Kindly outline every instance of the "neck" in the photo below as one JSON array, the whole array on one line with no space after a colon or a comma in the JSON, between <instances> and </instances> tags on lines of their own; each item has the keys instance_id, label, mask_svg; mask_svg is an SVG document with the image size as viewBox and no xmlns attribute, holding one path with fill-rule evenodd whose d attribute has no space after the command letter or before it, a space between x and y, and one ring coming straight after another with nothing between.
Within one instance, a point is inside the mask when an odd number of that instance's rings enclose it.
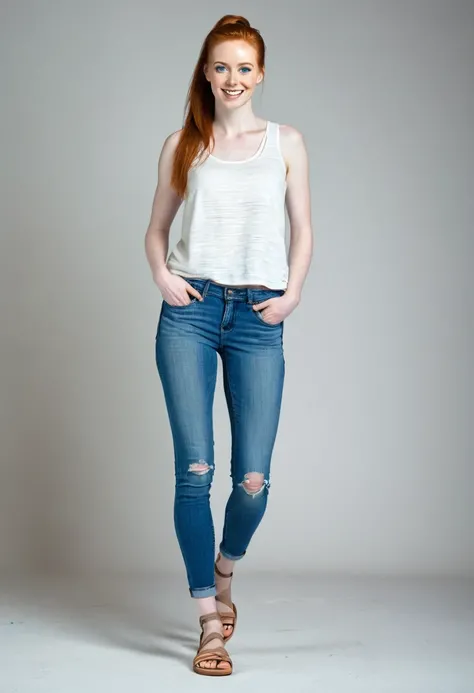
<instances>
[{"instance_id":1,"label":"neck","mask_svg":"<svg viewBox=\"0 0 474 693\"><path fill-rule=\"evenodd\" d=\"M253 130L258 130L259 126L259 122L254 113L250 102L242 107L232 111L223 108L219 108L219 104L216 104L216 108L214 122L214 130L218 131L228 137L235 136Z\"/></svg>"}]
</instances>

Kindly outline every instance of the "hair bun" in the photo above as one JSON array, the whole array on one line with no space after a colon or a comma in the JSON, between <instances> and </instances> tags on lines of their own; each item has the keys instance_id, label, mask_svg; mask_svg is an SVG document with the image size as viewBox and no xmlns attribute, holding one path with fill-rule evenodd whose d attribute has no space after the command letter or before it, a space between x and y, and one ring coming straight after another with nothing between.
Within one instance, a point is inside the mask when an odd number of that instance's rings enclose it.
<instances>
[{"instance_id":1,"label":"hair bun","mask_svg":"<svg viewBox=\"0 0 474 693\"><path fill-rule=\"evenodd\" d=\"M251 24L246 18L242 16L232 15L226 15L220 19L213 28L215 29L219 28L225 25L233 24L242 25L247 28L251 28Z\"/></svg>"}]
</instances>

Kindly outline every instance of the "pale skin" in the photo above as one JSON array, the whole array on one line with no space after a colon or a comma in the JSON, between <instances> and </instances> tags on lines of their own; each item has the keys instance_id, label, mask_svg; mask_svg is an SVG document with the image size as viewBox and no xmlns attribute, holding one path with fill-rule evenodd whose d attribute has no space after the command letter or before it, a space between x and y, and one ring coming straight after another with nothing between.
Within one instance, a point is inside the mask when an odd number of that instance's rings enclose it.
<instances>
[{"instance_id":1,"label":"pale skin","mask_svg":"<svg viewBox=\"0 0 474 693\"><path fill-rule=\"evenodd\" d=\"M210 53L204 71L215 98L214 142L213 155L223 159L246 159L258 150L267 122L254 115L251 101L253 93L264 77L264 71L258 68L256 49L245 41L233 40L218 44ZM287 288L283 296L270 299L254 306L254 310L259 310L264 320L270 324L277 324L286 319L299 304L303 285L310 265L313 249L308 158L303 136L293 127L284 124L280 128L280 144L287 171L286 207L290 224L289 265L289 278ZM168 136L163 145L158 164L158 181L153 200L150 220L145 238L145 250L154 280L166 302L171 305L187 305L191 296L203 301L199 292L183 278L170 272L166 266L170 227L183 201L170 185L173 158L180 135L180 130ZM196 599L201 614L230 611L229 607L217 602L214 597ZM247 476L247 490L251 493L259 492L263 483L263 475L255 473ZM204 625L204 634L212 632L231 633L231 626L224 629L220 621L211 621ZM227 574L233 571L234 563L221 557L218 564L220 571ZM199 665L208 668L228 668L230 664L210 659ZM216 576L216 588L218 593L228 587L230 580ZM223 644L216 638L205 647L210 650ZM224 90L235 90L242 92L238 97L228 96Z\"/></svg>"}]
</instances>

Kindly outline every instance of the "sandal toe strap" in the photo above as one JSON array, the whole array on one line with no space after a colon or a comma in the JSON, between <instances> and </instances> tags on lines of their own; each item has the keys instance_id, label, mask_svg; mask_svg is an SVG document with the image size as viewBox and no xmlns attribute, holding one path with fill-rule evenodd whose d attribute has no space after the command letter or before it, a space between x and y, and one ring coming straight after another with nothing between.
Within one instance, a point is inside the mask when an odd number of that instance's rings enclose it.
<instances>
[{"instance_id":1,"label":"sandal toe strap","mask_svg":"<svg viewBox=\"0 0 474 693\"><path fill-rule=\"evenodd\" d=\"M211 650L207 650L198 652L194 659L194 663L198 664L204 661L212 660L216 660L220 662L227 662L232 665L231 659L224 647L218 647Z\"/></svg>"},{"instance_id":2,"label":"sandal toe strap","mask_svg":"<svg viewBox=\"0 0 474 693\"><path fill-rule=\"evenodd\" d=\"M221 614L221 621L223 625L226 625L233 626L235 622L235 615L231 614Z\"/></svg>"}]
</instances>

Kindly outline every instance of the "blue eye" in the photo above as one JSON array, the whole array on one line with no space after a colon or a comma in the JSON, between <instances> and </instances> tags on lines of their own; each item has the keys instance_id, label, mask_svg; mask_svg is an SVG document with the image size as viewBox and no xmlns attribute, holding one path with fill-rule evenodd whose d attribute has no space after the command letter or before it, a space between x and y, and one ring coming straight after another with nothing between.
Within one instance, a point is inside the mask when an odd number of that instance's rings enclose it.
<instances>
[{"instance_id":1,"label":"blue eye","mask_svg":"<svg viewBox=\"0 0 474 693\"><path fill-rule=\"evenodd\" d=\"M216 69L216 72L221 73L226 70L226 67L223 65L217 65L215 69ZM243 72L243 74L248 74L251 70L252 69L246 66L245 66L240 68L241 72Z\"/></svg>"}]
</instances>

